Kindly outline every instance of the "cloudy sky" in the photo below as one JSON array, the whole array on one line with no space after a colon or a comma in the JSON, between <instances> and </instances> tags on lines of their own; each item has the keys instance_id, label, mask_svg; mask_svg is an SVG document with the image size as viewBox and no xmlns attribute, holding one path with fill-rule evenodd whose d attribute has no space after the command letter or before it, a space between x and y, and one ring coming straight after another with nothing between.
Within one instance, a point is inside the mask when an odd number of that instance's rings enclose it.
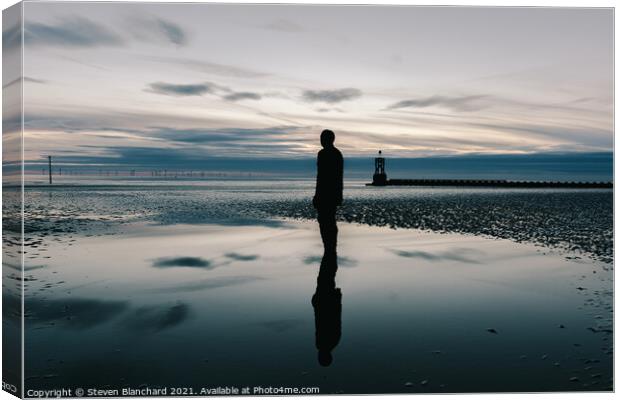
<instances>
[{"instance_id":1,"label":"cloudy sky","mask_svg":"<svg viewBox=\"0 0 620 400\"><path fill-rule=\"evenodd\" d=\"M612 54L613 18L611 9L381 7L103 3L99 4L25 3L24 97L26 128L26 159L35 161L48 154L113 162L120 157L165 159L179 157L311 157L319 149L318 135L325 127L336 131L338 145L347 156L371 156L380 148L394 158L454 154L611 151L613 138ZM3 40L9 52L17 50L13 27L4 25Z\"/></svg>"}]
</instances>

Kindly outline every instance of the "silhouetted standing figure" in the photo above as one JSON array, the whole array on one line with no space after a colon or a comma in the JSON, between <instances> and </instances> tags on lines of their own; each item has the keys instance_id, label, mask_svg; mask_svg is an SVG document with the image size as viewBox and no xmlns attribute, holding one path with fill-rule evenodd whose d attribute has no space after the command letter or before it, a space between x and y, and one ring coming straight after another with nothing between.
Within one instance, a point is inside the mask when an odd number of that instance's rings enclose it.
<instances>
[{"instance_id":1,"label":"silhouetted standing figure","mask_svg":"<svg viewBox=\"0 0 620 400\"><path fill-rule=\"evenodd\" d=\"M343 194L343 158L341 152L334 146L335 134L330 130L324 130L321 134L320 138L323 149L318 152L317 161L317 174L315 194L313 200L313 204L317 211L320 230L325 252L336 252L337 236L336 213L337 207L342 204Z\"/></svg>"},{"instance_id":2,"label":"silhouetted standing figure","mask_svg":"<svg viewBox=\"0 0 620 400\"><path fill-rule=\"evenodd\" d=\"M335 252L326 252L322 258L319 274L317 280L317 287L311 301L314 309L315 323L315 340L318 353L318 361L321 366L329 366L333 361L332 351L339 343L341 335L342 294L340 288L336 288L335 283L335 276L338 268L337 261L337 256Z\"/></svg>"},{"instance_id":3,"label":"silhouetted standing figure","mask_svg":"<svg viewBox=\"0 0 620 400\"><path fill-rule=\"evenodd\" d=\"M311 301L314 309L315 323L315 340L318 353L319 365L328 366L332 363L332 351L339 343L341 335L342 294L340 289L336 287L335 278L338 267L337 262L337 237L338 231L336 221L336 208L342 204L343 194L343 157L339 150L334 146L335 136L331 130L324 130L321 134L321 142L323 149L319 151L317 159L317 172L316 187L313 204L317 211L321 236L324 247L324 252L317 281L317 287Z\"/></svg>"}]
</instances>

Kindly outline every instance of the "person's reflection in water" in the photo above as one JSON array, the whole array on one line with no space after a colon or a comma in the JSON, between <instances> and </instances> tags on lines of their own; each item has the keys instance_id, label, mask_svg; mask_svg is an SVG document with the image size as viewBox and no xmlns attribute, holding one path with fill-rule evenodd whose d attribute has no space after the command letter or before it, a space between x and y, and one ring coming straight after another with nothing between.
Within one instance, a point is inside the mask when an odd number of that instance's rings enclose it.
<instances>
[{"instance_id":1,"label":"person's reflection in water","mask_svg":"<svg viewBox=\"0 0 620 400\"><path fill-rule=\"evenodd\" d=\"M324 247L324 252L317 281L317 287L311 301L314 309L315 321L315 337L319 363L323 366L329 366L332 362L332 351L339 343L341 336L341 325L342 297L341 290L335 286L335 278L338 267L337 262L337 237L338 231L336 221L336 208L342 204L343 194L343 157L339 150L334 146L335 134L330 130L323 130L320 138L323 149L317 155L317 177L315 194L313 198L313 204L317 211L321 236Z\"/></svg>"},{"instance_id":2,"label":"person's reflection in water","mask_svg":"<svg viewBox=\"0 0 620 400\"><path fill-rule=\"evenodd\" d=\"M335 278L338 267L336 252L325 252L322 259L319 274L317 280L317 287L311 301L314 309L315 323L315 337L319 364L323 366L329 366L332 362L332 352L339 342L341 337L341 328L342 296L340 288L336 288Z\"/></svg>"}]
</instances>

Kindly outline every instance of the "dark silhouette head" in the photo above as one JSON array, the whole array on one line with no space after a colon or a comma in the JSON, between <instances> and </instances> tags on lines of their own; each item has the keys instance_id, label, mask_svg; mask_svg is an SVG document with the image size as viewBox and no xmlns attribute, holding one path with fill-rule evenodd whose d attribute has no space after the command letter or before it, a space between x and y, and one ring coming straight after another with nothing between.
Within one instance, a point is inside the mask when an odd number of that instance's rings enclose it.
<instances>
[{"instance_id":1,"label":"dark silhouette head","mask_svg":"<svg viewBox=\"0 0 620 400\"><path fill-rule=\"evenodd\" d=\"M335 135L333 131L327 129L322 131L320 139L322 147L325 148L332 147L334 143L335 139Z\"/></svg>"},{"instance_id":2,"label":"dark silhouette head","mask_svg":"<svg viewBox=\"0 0 620 400\"><path fill-rule=\"evenodd\" d=\"M320 365L326 367L331 365L333 359L330 351L320 350L318 352L318 360Z\"/></svg>"}]
</instances>

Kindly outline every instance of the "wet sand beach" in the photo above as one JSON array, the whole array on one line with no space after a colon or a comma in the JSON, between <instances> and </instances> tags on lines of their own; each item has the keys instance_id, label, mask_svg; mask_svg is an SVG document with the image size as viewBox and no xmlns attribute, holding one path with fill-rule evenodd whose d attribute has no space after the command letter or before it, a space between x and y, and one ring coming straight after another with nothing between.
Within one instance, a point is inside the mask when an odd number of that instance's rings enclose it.
<instances>
[{"instance_id":1,"label":"wet sand beach","mask_svg":"<svg viewBox=\"0 0 620 400\"><path fill-rule=\"evenodd\" d=\"M346 203L340 213L337 284L342 293L341 336L329 368L318 365L312 299L323 251L317 226L306 206L309 183L298 183L294 190L282 191L279 182L269 186L248 182L196 188L126 187L31 188L27 193L26 268L26 387L35 389L54 388L78 381L96 388L188 386L316 386L324 393L373 393L606 390L612 387L613 274L610 257L611 191L456 191L420 190L371 192L355 187L345 188Z\"/></svg>"}]
</instances>

